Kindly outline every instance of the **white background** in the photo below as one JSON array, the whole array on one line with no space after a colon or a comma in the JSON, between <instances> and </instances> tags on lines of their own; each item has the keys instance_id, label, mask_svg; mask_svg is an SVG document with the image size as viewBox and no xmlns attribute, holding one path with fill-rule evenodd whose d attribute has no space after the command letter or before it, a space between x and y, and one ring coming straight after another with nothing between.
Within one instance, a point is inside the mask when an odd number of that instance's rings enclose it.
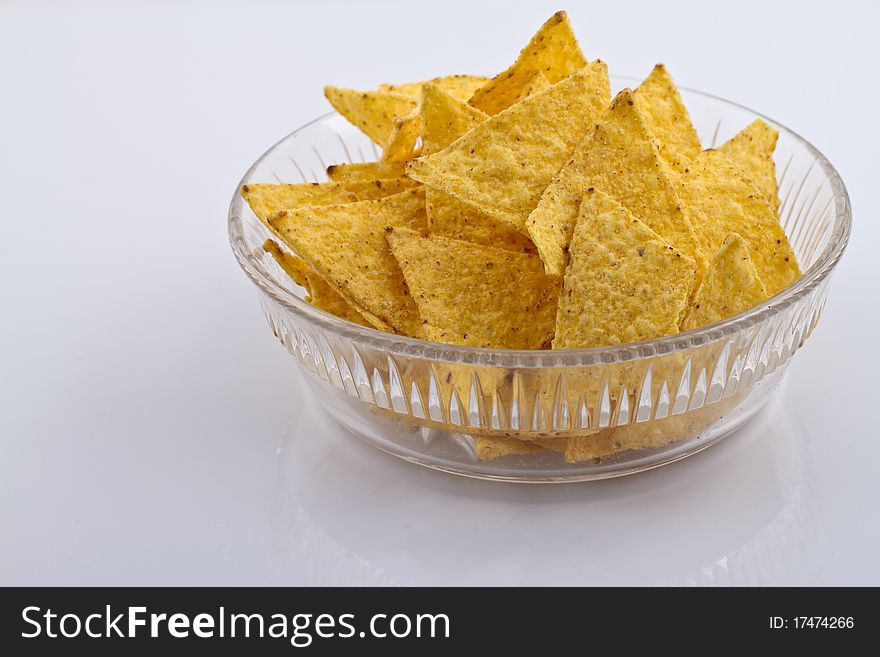
<instances>
[{"instance_id":1,"label":"white background","mask_svg":"<svg viewBox=\"0 0 880 657\"><path fill-rule=\"evenodd\" d=\"M427 471L379 453L334 427L306 393L294 363L265 327L253 289L231 256L226 237L226 206L242 173L263 150L286 133L328 109L320 91L325 83L362 88L449 73L492 74L506 67L532 33L562 2L366 2L138 3L3 3L0 8L0 175L3 193L0 292L0 584L775 584L880 584L878 381L878 293L880 217L878 198L878 13L869 2L570 2L567 7L588 56L607 60L613 73L641 76L663 60L680 84L724 96L764 112L806 136L837 165L852 195L855 229L820 326L793 362L777 400L739 435L681 464L622 480L552 487L529 487L478 482Z\"/></svg>"}]
</instances>

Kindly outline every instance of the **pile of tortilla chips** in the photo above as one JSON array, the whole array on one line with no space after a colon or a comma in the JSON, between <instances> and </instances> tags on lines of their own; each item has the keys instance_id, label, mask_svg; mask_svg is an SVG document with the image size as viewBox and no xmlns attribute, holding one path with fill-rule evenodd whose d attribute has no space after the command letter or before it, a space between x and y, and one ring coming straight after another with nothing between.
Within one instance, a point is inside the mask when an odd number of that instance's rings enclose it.
<instances>
[{"instance_id":1,"label":"pile of tortilla chips","mask_svg":"<svg viewBox=\"0 0 880 657\"><path fill-rule=\"evenodd\" d=\"M778 132L759 119L717 149L704 150L666 67L658 64L636 89L623 89L612 99L605 62L585 58L565 12L558 12L540 28L510 67L492 78L459 74L415 83L387 84L366 92L328 86L324 94L336 110L382 148L380 161L330 165L327 183L246 185L240 192L275 238L264 245L319 308L353 322L402 335L445 343L503 349L567 349L604 346L650 339L711 324L756 306L794 282L802 273L778 218L779 202L773 156Z\"/></svg>"}]
</instances>

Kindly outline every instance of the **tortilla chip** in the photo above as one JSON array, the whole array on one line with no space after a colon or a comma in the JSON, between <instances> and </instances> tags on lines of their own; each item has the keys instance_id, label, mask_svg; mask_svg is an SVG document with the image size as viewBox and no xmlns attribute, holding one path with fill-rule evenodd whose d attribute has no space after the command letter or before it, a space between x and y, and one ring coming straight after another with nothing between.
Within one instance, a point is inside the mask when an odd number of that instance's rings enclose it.
<instances>
[{"instance_id":1,"label":"tortilla chip","mask_svg":"<svg viewBox=\"0 0 880 657\"><path fill-rule=\"evenodd\" d=\"M470 100L471 105L490 115L496 114L514 104L522 95L524 86L540 71L552 85L572 75L587 65L587 61L581 50L566 12L559 11L546 21L521 52L514 63L505 71L497 75L475 92Z\"/></svg>"},{"instance_id":2,"label":"tortilla chip","mask_svg":"<svg viewBox=\"0 0 880 657\"><path fill-rule=\"evenodd\" d=\"M428 217L428 230L431 235L437 235L517 252L535 254L537 251L529 238L502 222L435 189L426 188L426 205Z\"/></svg>"},{"instance_id":3,"label":"tortilla chip","mask_svg":"<svg viewBox=\"0 0 880 657\"><path fill-rule=\"evenodd\" d=\"M512 227L525 233L525 220L538 202L544 189L607 105L608 91L607 71L603 63L594 63L540 93L522 101L477 126L440 152L410 161L407 166L408 175L507 223Z\"/></svg>"},{"instance_id":4,"label":"tortilla chip","mask_svg":"<svg viewBox=\"0 0 880 657\"><path fill-rule=\"evenodd\" d=\"M735 232L742 236L748 247L758 273L770 296L775 295L800 277L801 273L794 253L784 231L764 196L725 155L715 150L706 150L692 161L685 173L679 178L678 189L681 200L693 218L706 252L715 253L729 234Z\"/></svg>"},{"instance_id":5,"label":"tortilla chip","mask_svg":"<svg viewBox=\"0 0 880 657\"><path fill-rule=\"evenodd\" d=\"M405 177L405 167L404 162L362 162L360 163L341 163L328 166L326 172L329 179L335 182L368 181L401 177Z\"/></svg>"},{"instance_id":6,"label":"tortilla chip","mask_svg":"<svg viewBox=\"0 0 880 657\"><path fill-rule=\"evenodd\" d=\"M291 184L247 184L242 186L241 195L248 203L256 216L265 223L268 217L279 210L296 208L306 206L340 204L379 198L398 193L414 186L414 182L404 176L399 178L364 181Z\"/></svg>"},{"instance_id":7,"label":"tortilla chip","mask_svg":"<svg viewBox=\"0 0 880 657\"><path fill-rule=\"evenodd\" d=\"M402 162L410 159L415 155L414 150L420 134L420 119L418 110L413 110L410 114L395 119L393 125L392 136L384 147L381 157L381 162Z\"/></svg>"},{"instance_id":8,"label":"tortilla chip","mask_svg":"<svg viewBox=\"0 0 880 657\"><path fill-rule=\"evenodd\" d=\"M426 230L426 219L424 209L424 192L420 189L412 189L388 197L346 204L299 208L281 211L269 217L269 223L291 248L305 259L340 295L377 328L415 337L422 337L421 320L398 265L387 244L385 233L387 227Z\"/></svg>"},{"instance_id":9,"label":"tortilla chip","mask_svg":"<svg viewBox=\"0 0 880 657\"><path fill-rule=\"evenodd\" d=\"M308 295L305 300L318 308L344 319L365 326L372 326L313 269L301 258L282 250L278 244L271 240L266 240L263 246L264 250L271 254L282 268L297 284L306 289Z\"/></svg>"},{"instance_id":10,"label":"tortilla chip","mask_svg":"<svg viewBox=\"0 0 880 657\"><path fill-rule=\"evenodd\" d=\"M339 113L368 136L371 140L380 145L389 144L394 128L394 118L405 116L417 108L417 101L409 96L397 93L378 91L370 91L364 92L330 86L326 86L324 92L327 99Z\"/></svg>"},{"instance_id":11,"label":"tortilla chip","mask_svg":"<svg viewBox=\"0 0 880 657\"><path fill-rule=\"evenodd\" d=\"M563 290L560 296L553 349L597 347L644 340L676 333L693 284L694 261L671 246L623 206L599 190L590 188L586 191L570 247L571 259L565 273Z\"/></svg>"},{"instance_id":12,"label":"tortilla chip","mask_svg":"<svg viewBox=\"0 0 880 657\"><path fill-rule=\"evenodd\" d=\"M473 93L487 82L488 78L482 76L464 75L451 75L420 82L397 84L383 84L379 86L379 91L396 93L405 95L416 100L420 98L424 87L430 84L441 89L455 98L466 102L473 94Z\"/></svg>"},{"instance_id":13,"label":"tortilla chip","mask_svg":"<svg viewBox=\"0 0 880 657\"><path fill-rule=\"evenodd\" d=\"M543 72L539 71L528 79L522 90L522 93L516 102L523 99L541 92L550 87L551 84Z\"/></svg>"},{"instance_id":14,"label":"tortilla chip","mask_svg":"<svg viewBox=\"0 0 880 657\"><path fill-rule=\"evenodd\" d=\"M701 278L707 264L700 241L689 218L682 209L669 170L660 156L631 90L625 89L618 94L605 117L579 147L544 192L537 207L528 218L527 227L549 274L558 277L563 276L568 258L567 250L579 212L584 190L592 186L610 195L669 243L696 262L697 278Z\"/></svg>"},{"instance_id":15,"label":"tortilla chip","mask_svg":"<svg viewBox=\"0 0 880 657\"><path fill-rule=\"evenodd\" d=\"M608 428L585 435L572 436L568 438L564 455L566 462L571 463L577 463L589 460L599 461L604 457L614 453L619 450L612 442L611 438L616 428Z\"/></svg>"},{"instance_id":16,"label":"tortilla chip","mask_svg":"<svg viewBox=\"0 0 880 657\"><path fill-rule=\"evenodd\" d=\"M709 266L705 275L681 324L681 330L685 331L714 323L748 310L768 298L767 291L750 256L747 244L740 235L733 233L728 235Z\"/></svg>"},{"instance_id":17,"label":"tortilla chip","mask_svg":"<svg viewBox=\"0 0 880 657\"><path fill-rule=\"evenodd\" d=\"M673 169L680 172L686 167L687 163L701 152L702 148L699 138L679 93L671 77L663 64L657 64L649 75L635 91L634 96L644 117L649 130L658 143L660 154Z\"/></svg>"},{"instance_id":18,"label":"tortilla chip","mask_svg":"<svg viewBox=\"0 0 880 657\"><path fill-rule=\"evenodd\" d=\"M438 236L423 237L412 231L396 229L386 235L421 314L428 339L440 342L483 347L518 349L539 349L548 346L553 335L559 285L544 274L542 264L537 257Z\"/></svg>"},{"instance_id":19,"label":"tortilla chip","mask_svg":"<svg viewBox=\"0 0 880 657\"><path fill-rule=\"evenodd\" d=\"M427 84L422 91L421 102L422 156L431 155L445 148L462 135L488 118L484 113L457 99L441 88L433 84Z\"/></svg>"},{"instance_id":20,"label":"tortilla chip","mask_svg":"<svg viewBox=\"0 0 880 657\"><path fill-rule=\"evenodd\" d=\"M718 150L728 157L734 165L738 167L744 175L752 181L765 197L776 215L778 216L779 203L778 190L773 154L778 138L778 132L761 119L756 119L753 123L719 147Z\"/></svg>"}]
</instances>

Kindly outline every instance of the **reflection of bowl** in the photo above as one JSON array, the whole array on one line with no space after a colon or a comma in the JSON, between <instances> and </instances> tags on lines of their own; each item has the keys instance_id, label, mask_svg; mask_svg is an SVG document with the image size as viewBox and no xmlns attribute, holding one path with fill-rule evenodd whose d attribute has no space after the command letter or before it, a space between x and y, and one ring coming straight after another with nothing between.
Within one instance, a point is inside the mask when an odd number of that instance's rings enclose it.
<instances>
[{"instance_id":1,"label":"reflection of bowl","mask_svg":"<svg viewBox=\"0 0 880 657\"><path fill-rule=\"evenodd\" d=\"M797 282L756 308L710 326L665 338L604 348L549 351L492 350L433 343L364 328L328 314L303 301L304 294L260 247L268 234L235 192L229 214L230 241L238 262L258 288L264 312L276 336L306 371L303 375L321 403L344 426L376 447L420 464L466 475L521 481L568 481L616 476L672 462L707 446L733 431L765 403L786 369L787 362L815 326L827 295L830 274L846 246L851 224L849 201L843 182L829 162L810 144L780 124L766 119L780 131L776 155L780 177L781 221L805 273ZM248 171L240 183L323 180L326 164L373 159L378 155L372 143L337 114L328 114L295 131L267 151ZM759 115L736 104L686 89L682 93L705 144L715 145ZM552 449L480 463L474 454L475 438L520 438ZM600 455L623 449L607 459L568 464L557 450L569 440L581 445L581 453Z\"/></svg>"}]
</instances>

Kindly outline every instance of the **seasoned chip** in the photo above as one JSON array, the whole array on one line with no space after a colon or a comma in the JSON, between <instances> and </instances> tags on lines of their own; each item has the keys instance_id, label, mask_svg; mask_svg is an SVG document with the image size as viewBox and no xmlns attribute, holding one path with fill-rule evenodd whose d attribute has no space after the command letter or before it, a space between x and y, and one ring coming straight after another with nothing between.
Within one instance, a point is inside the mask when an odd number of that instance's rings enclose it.
<instances>
[{"instance_id":1,"label":"seasoned chip","mask_svg":"<svg viewBox=\"0 0 880 657\"><path fill-rule=\"evenodd\" d=\"M405 177L405 162L362 162L360 163L341 163L328 166L326 172L329 179L336 182L365 181L373 181L383 179Z\"/></svg>"},{"instance_id":2,"label":"seasoned chip","mask_svg":"<svg viewBox=\"0 0 880 657\"><path fill-rule=\"evenodd\" d=\"M644 117L649 130L658 143L660 153L664 160L677 171L682 171L690 160L697 156L702 150L699 138L692 124L687 110L671 77L663 64L657 64L649 75L635 91L634 96Z\"/></svg>"},{"instance_id":3,"label":"seasoned chip","mask_svg":"<svg viewBox=\"0 0 880 657\"><path fill-rule=\"evenodd\" d=\"M761 119L757 119L752 123L717 149L728 157L763 194L777 216L779 204L778 189L773 154L778 138L778 132Z\"/></svg>"},{"instance_id":4,"label":"seasoned chip","mask_svg":"<svg viewBox=\"0 0 880 657\"><path fill-rule=\"evenodd\" d=\"M801 273L795 255L787 238L773 211L760 191L719 151L707 150L694 159L679 180L678 188L681 199L694 219L695 226L699 232L706 252L715 253L729 234L735 232L742 236L748 247L759 276L771 297L799 278Z\"/></svg>"},{"instance_id":5,"label":"seasoned chip","mask_svg":"<svg viewBox=\"0 0 880 657\"><path fill-rule=\"evenodd\" d=\"M454 97L435 84L426 84L422 91L421 102L422 155L431 155L443 149L459 137L488 118L483 112Z\"/></svg>"},{"instance_id":6,"label":"seasoned chip","mask_svg":"<svg viewBox=\"0 0 880 657\"><path fill-rule=\"evenodd\" d=\"M563 290L560 296L553 347L559 349L592 347L638 341L676 333L693 283L694 262L669 244L620 204L599 190L588 189L585 194L570 247L571 259L565 273Z\"/></svg>"},{"instance_id":7,"label":"seasoned chip","mask_svg":"<svg viewBox=\"0 0 880 657\"><path fill-rule=\"evenodd\" d=\"M360 313L356 310L344 299L313 269L301 258L282 250L278 244L271 240L267 240L263 246L264 250L271 254L286 273L299 285L307 290L308 294L306 300L316 307L326 311L343 319L365 326L371 326Z\"/></svg>"},{"instance_id":8,"label":"seasoned chip","mask_svg":"<svg viewBox=\"0 0 880 657\"><path fill-rule=\"evenodd\" d=\"M403 227L423 231L427 228L424 207L424 194L421 189L413 189L378 199L339 205L308 207L281 211L269 217L269 223L291 248L300 255L347 301L377 328L415 337L422 337L421 321L400 269L387 244L384 233L388 227Z\"/></svg>"},{"instance_id":9,"label":"seasoned chip","mask_svg":"<svg viewBox=\"0 0 880 657\"><path fill-rule=\"evenodd\" d=\"M534 208L547 185L607 105L608 81L605 64L595 63L538 94L524 100L480 124L438 153L410 161L407 166L408 175L507 223L514 228L525 233L525 220Z\"/></svg>"},{"instance_id":10,"label":"seasoned chip","mask_svg":"<svg viewBox=\"0 0 880 657\"><path fill-rule=\"evenodd\" d=\"M469 102L491 116L513 105L523 94L523 89L537 72L541 72L550 83L556 83L583 68L587 63L575 36L566 12L559 11L546 21L521 52L514 63L505 71L497 75L476 91Z\"/></svg>"},{"instance_id":11,"label":"seasoned chip","mask_svg":"<svg viewBox=\"0 0 880 657\"><path fill-rule=\"evenodd\" d=\"M563 274L568 259L567 248L575 225L584 191L591 186L602 190L627 208L639 219L673 246L695 261L697 278L701 277L707 263L702 251L701 244L687 214L683 211L671 179L671 172L660 157L631 91L625 89L618 94L606 116L579 147L545 190L536 209L530 215L527 222L528 231L544 262L548 274L559 277Z\"/></svg>"},{"instance_id":12,"label":"seasoned chip","mask_svg":"<svg viewBox=\"0 0 880 657\"><path fill-rule=\"evenodd\" d=\"M488 78L482 76L464 75L452 75L430 79L426 81L397 84L383 84L379 86L379 91L399 93L410 97L416 100L420 98L423 88L430 84L441 89L459 100L466 101L472 96L474 92L487 82Z\"/></svg>"},{"instance_id":13,"label":"seasoned chip","mask_svg":"<svg viewBox=\"0 0 880 657\"><path fill-rule=\"evenodd\" d=\"M417 108L417 102L414 98L400 93L377 91L364 92L330 86L326 86L324 90L325 96L334 108L344 117L368 136L371 140L380 145L388 144L393 133L395 118L406 116Z\"/></svg>"},{"instance_id":14,"label":"seasoned chip","mask_svg":"<svg viewBox=\"0 0 880 657\"><path fill-rule=\"evenodd\" d=\"M414 155L415 146L420 134L420 119L418 110L414 110L409 114L403 117L399 117L394 120L392 134L388 143L384 146L381 161L386 162L401 162L411 159Z\"/></svg>"},{"instance_id":15,"label":"seasoned chip","mask_svg":"<svg viewBox=\"0 0 880 657\"><path fill-rule=\"evenodd\" d=\"M428 338L435 341L483 347L518 349L540 349L548 346L553 334L559 285L543 273L543 266L537 257L438 236L423 237L412 231L394 229L387 237L425 324L424 329Z\"/></svg>"},{"instance_id":16,"label":"seasoned chip","mask_svg":"<svg viewBox=\"0 0 880 657\"><path fill-rule=\"evenodd\" d=\"M405 177L365 181L290 184L249 184L242 186L241 195L248 203L256 216L265 223L268 217L279 210L307 206L320 205L341 204L378 198L398 193L415 185L413 181Z\"/></svg>"},{"instance_id":17,"label":"seasoned chip","mask_svg":"<svg viewBox=\"0 0 880 657\"><path fill-rule=\"evenodd\" d=\"M505 223L457 200L436 189L425 188L429 233L513 251L534 254L536 250L530 239Z\"/></svg>"},{"instance_id":18,"label":"seasoned chip","mask_svg":"<svg viewBox=\"0 0 880 657\"><path fill-rule=\"evenodd\" d=\"M733 233L728 235L709 266L705 275L681 324L681 330L685 331L714 323L745 311L755 306L767 298L767 291L750 256L747 244L740 235Z\"/></svg>"}]
</instances>

